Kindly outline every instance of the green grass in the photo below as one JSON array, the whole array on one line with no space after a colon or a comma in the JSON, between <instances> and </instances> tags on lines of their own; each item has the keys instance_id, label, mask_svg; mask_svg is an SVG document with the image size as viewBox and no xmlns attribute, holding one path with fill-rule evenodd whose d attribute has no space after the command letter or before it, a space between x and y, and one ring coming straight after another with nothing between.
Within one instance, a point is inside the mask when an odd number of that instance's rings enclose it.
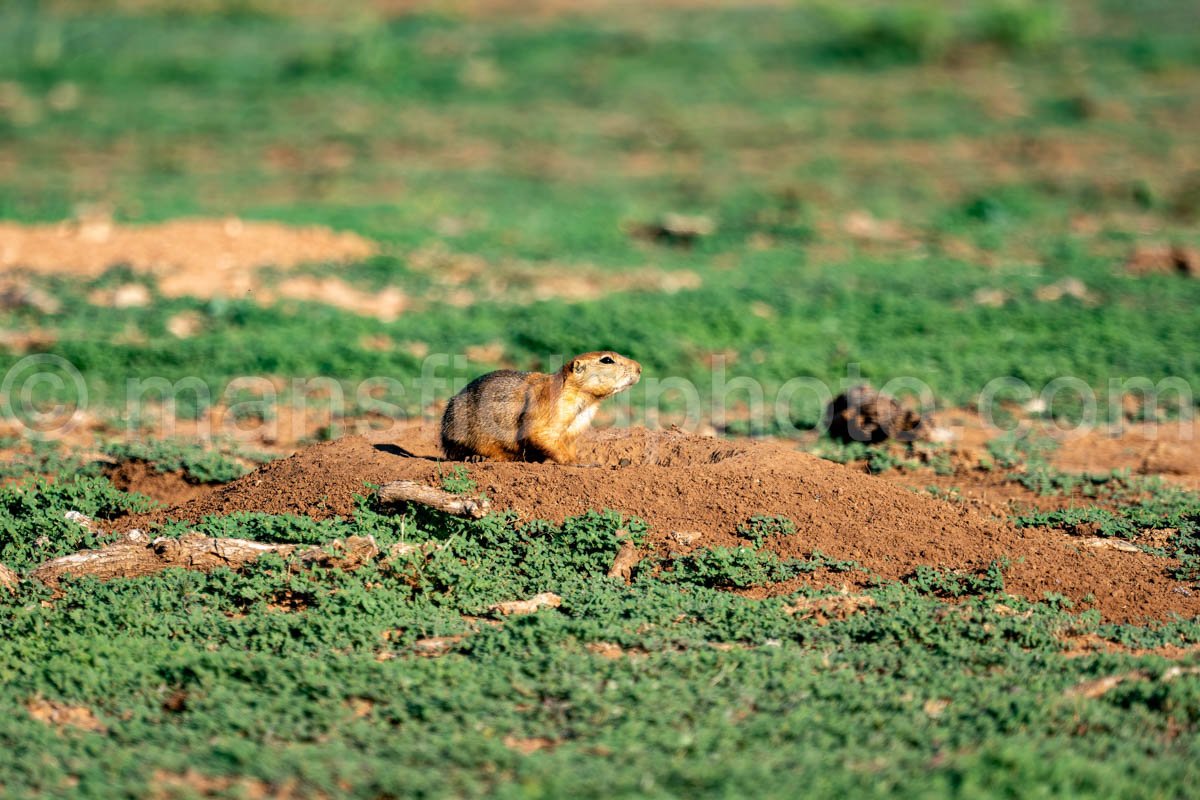
<instances>
[{"instance_id":1,"label":"green grass","mask_svg":"<svg viewBox=\"0 0 1200 800\"><path fill-rule=\"evenodd\" d=\"M637 522L606 513L519 528L503 516L470 523L430 516L380 516L365 500L353 519L325 521L252 515L208 519L195 528L208 534L315 543L369 532L385 547L397 541L439 543L405 561L351 572L306 569L267 557L239 573L172 571L146 579L68 582L56 600L32 583L0 596L0 659L4 787L13 794L54 793L70 782L80 796L136 796L187 770L215 778L252 779L271 787L298 778L307 790L356 796L461 794L623 796L745 793L793 797L799 780L813 796L845 791L872 796L968 791L973 796L1009 796L1035 784L1048 792L1092 796L1183 791L1196 758L1197 677L1165 677L1169 662L1153 656L1062 657L1060 637L1093 632L1146 645L1200 642L1194 622L1154 630L1098 625L1093 615L1070 616L1053 599L1034 605L1003 594L1003 564L977 577L919 572L908 585L880 584L867 592L876 605L829 624L788 614L789 596L755 601L706 587L783 579L792 568L753 550L693 554L637 573L631 586L604 577L623 529L638 535ZM57 731L24 710L31 698L86 706L107 732ZM563 606L490 626L470 621L493 603L541 592L556 591ZM1148 673L1095 699L1072 697L1068 690L1086 680L1135 670ZM101 512L106 490L92 484L43 498L47 510L81 504ZM21 567L38 531L9 525L7 558ZM418 639L463 636L437 658L415 656ZM504 744L542 738L553 746L526 756ZM610 661L587 645L619 646L626 654ZM9 503L0 514L24 519ZM967 597L950 606L938 597Z\"/></svg>"},{"instance_id":2,"label":"green grass","mask_svg":"<svg viewBox=\"0 0 1200 800\"><path fill-rule=\"evenodd\" d=\"M490 365L449 360L469 347L499 340L509 360L529 368L549 364L553 355L613 348L643 362L648 377L628 395L634 410L679 404L659 388L666 378L683 378L695 384L707 409L711 398L724 398L731 407L750 399L743 391L727 389L708 367L705 355L735 346L737 360L726 368L726 382L745 375L758 381L766 393L766 421L776 420L775 394L792 377L816 378L835 391L863 377L882 385L897 377L914 378L929 385L941 403L960 404L975 400L992 379L1011 375L1039 394L1056 378L1068 375L1096 388L1099 421L1109 420L1110 382L1139 377L1200 382L1200 353L1190 332L1200 327L1200 284L1172 279L1139 280L1111 275L1110 266L1086 259L1062 270L1083 278L1103 299L1094 308L1067 299L1050 308L1030 296L1039 279L1014 276L1006 282L1024 295L1000 310L973 304L973 291L996 282L988 273L954 264L942 265L943 286L929 286L929 260L885 264L867 260L837 267L798 267L792 255L748 255L744 272L710 274L703 287L670 297L638 293L579 303L545 302L527 306L482 302L467 309L435 308L386 323L320 305L262 308L246 301L167 300L118 313L88 305L82 298L89 286L56 285L65 310L51 316L27 309L0 313L9 324L57 328L62 338L48 350L69 360L85 377L94 405L122 409L160 394L130 388L128 378L200 379L207 388L203 396L182 387L173 390L181 417L195 416L214 402L239 403L246 399L227 387L234 376L333 377L345 383L349 414L369 408L372 400L355 398L361 382L381 375L399 382L381 408L412 413L433 398L444 396ZM420 341L446 356L434 374L441 384L421 384L423 360L398 347L380 352L362 341L383 334L397 342ZM784 426L813 427L822 412L812 393L802 392L781 413ZM206 323L203 334L179 341L165 332L166 321L181 311L196 311ZM1055 397L1054 412L1068 419L1079 414L1079 403L1069 390ZM113 343L120 333L131 328L146 334L145 343ZM314 327L335 335L307 336ZM285 388L278 400L287 401L295 392Z\"/></svg>"},{"instance_id":3,"label":"green grass","mask_svg":"<svg viewBox=\"0 0 1200 800\"><path fill-rule=\"evenodd\" d=\"M1181 44L1166 9L1132 19L1116 8L1075 15L1075 5L985 1L947 19L954 51L999 48L1006 57L946 63L938 56L886 68L828 55L832 43L859 36L873 53L871 25L933 34L934 6L917 2L840 17L819 7L649 14L642 18L479 21L433 15L323 22L271 14L178 15L89 12L59 15L33 1L0 11L0 80L9 81L12 109L0 124L0 150L15 167L0 188L0 218L59 219L87 201L109 204L119 219L156 220L187 214L228 214L348 227L384 241L390 253L337 273L366 289L393 284L415 297L436 297L437 275L413 267L413 252L435 244L500 266L515 261L562 273L583 264L623 272L645 264L699 272L703 286L668 297L650 292L516 306L504 299L460 309L436 301L389 324L318 306L264 309L239 301L156 300L150 307L116 312L86 303L87 284L51 280L64 310L50 315L20 309L0 312L0 326L51 328L61 337L50 349L81 369L96 403L124 409L128 376L201 377L218 400L234 375L331 376L348 383L383 374L410 388L394 405L411 413L418 360L401 349L381 353L361 345L371 335L423 342L436 354L499 341L512 363L533 367L557 355L609 346L644 361L648 376L685 378L710 395L709 352L736 351L730 375L754 377L771 393L793 376L813 376L836 389L852 369L880 384L900 375L922 380L946 403L969 403L994 377L1015 376L1039 391L1056 376L1072 375L1104 393L1113 378L1200 379L1200 356L1191 333L1200 323L1200 283L1169 278L1132 279L1118 265L1134 243L1147 237L1196 241L1187 214L1188 181L1157 154L1194 151L1189 122L1199 110L1187 82L1200 71L1200 52ZM708 214L718 227L693 250L647 245L622 232L625 222L653 219L667 210ZM915 246L853 244L837 225L856 209L899 223ZM1036 289L1067 277L1083 280L1093 300L1037 301ZM180 342L165 334L166 320L179 311L197 312L206 325L200 335ZM1053 153L1079 146L1112 168L1102 173L1060 165ZM804 397L783 413L783 425L812 426L821 409ZM1015 85L1025 112L992 112L986 104ZM1121 109L1082 121L1060 111L1082 97L1088 107ZM1102 222L1100 233L1072 233L1068 222L1082 213ZM1001 290L1010 298L1000 309L975 303L979 290ZM1153 70L1131 55L1146 43L1165 60ZM181 414L198 414L207 401L182 397ZM463 380L491 365L474 363L453 377ZM455 234L438 233L447 218L463 221ZM963 256L951 241L967 242L979 255Z\"/></svg>"}]
</instances>

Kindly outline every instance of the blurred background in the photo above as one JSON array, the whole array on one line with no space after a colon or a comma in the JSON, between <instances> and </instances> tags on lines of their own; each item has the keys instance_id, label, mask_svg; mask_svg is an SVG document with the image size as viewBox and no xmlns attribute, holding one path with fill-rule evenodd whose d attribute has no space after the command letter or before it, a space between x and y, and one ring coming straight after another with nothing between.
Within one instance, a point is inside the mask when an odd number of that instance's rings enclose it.
<instances>
[{"instance_id":1,"label":"blurred background","mask_svg":"<svg viewBox=\"0 0 1200 800\"><path fill-rule=\"evenodd\" d=\"M179 400L179 413L197 419L215 406L248 403L247 418L273 414L253 388L228 390L235 376L261 376L285 398L289 379L324 375L349 384L382 374L410 382L430 353L466 354L455 380L502 365L534 369L571 352L613 347L645 363L648 377L689 379L707 393L715 367L758 381L769 393L797 375L837 384L856 374L877 384L905 375L931 386L940 407L967 408L992 378L1012 375L1035 389L1065 374L1105 392L1113 379L1200 378L1197 221L1200 216L1200 13L1192 0L903 2L505 0L336 2L315 0L7 0L0 9L0 259L6 300L0 310L0 368L34 352L61 355L85 377L97 426L125 423L129 377L202 378L216 399ZM356 399L346 419L422 410L412 387ZM779 423L734 413L716 428L729 433L779 433ZM820 404L798 396L787 420L800 428L817 424ZM305 436L330 435L347 422L302 424ZM1070 396L1043 414L1079 412ZM669 393L653 400L669 413L681 401Z\"/></svg>"}]
</instances>

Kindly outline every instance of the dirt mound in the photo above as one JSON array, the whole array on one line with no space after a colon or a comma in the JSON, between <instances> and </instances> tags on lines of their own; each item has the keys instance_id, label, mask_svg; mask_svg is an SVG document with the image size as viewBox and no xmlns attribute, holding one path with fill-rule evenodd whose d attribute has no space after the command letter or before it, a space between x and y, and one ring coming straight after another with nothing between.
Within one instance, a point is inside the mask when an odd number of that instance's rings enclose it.
<instances>
[{"instance_id":1,"label":"dirt mound","mask_svg":"<svg viewBox=\"0 0 1200 800\"><path fill-rule=\"evenodd\" d=\"M919 566L975 571L1004 556L1013 560L1006 584L1010 591L1038 600L1047 592L1062 594L1087 607L1098 607L1108 620L1131 620L1200 615L1200 596L1165 575L1172 561L1145 554L1087 547L1074 538L1053 531L1019 530L979 516L965 507L948 504L783 446L636 429L598 432L581 444L581 458L601 462L601 468L563 467L549 464L483 463L468 465L471 476L499 509L512 509L524 519L542 518L556 521L593 509L611 509L643 518L651 525L650 544L660 555L703 547L743 545L736 528L754 515L785 515L795 522L798 532L772 545L780 555L804 557L817 550L833 558L854 560L884 579L904 578ZM399 441L373 443L362 437L349 437L315 446L265 466L242 479L165 512L126 520L125 527L143 526L168 517L195 520L207 515L247 511L301 514L320 517L353 513L353 495L367 492L363 485L405 478L436 485L451 466L436 460L437 449L431 428L405 432Z\"/></svg>"}]
</instances>

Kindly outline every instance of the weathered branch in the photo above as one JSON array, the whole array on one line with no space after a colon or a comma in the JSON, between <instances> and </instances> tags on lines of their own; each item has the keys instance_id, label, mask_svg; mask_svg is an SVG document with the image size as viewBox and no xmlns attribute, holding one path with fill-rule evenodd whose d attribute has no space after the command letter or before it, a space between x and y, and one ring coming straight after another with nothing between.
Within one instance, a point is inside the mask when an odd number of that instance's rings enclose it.
<instances>
[{"instance_id":1,"label":"weathered branch","mask_svg":"<svg viewBox=\"0 0 1200 800\"><path fill-rule=\"evenodd\" d=\"M621 546L607 575L610 578L618 578L627 584L631 582L634 569L641 560L641 554L631 538L626 535L622 540Z\"/></svg>"},{"instance_id":2,"label":"weathered branch","mask_svg":"<svg viewBox=\"0 0 1200 800\"><path fill-rule=\"evenodd\" d=\"M381 553L372 537L349 537L345 542L337 541L331 543L332 553L323 546L303 546L292 544L273 544L233 538L212 538L194 532L177 539L158 538L151 541L139 531L131 531L125 540L100 549L84 551L47 561L31 571L29 576L55 588L64 577L94 576L102 581L151 575L173 567L207 572L220 567L239 568L267 553L274 553L286 558L299 553L302 562L327 567L337 567L348 570L356 569L373 560Z\"/></svg>"},{"instance_id":3,"label":"weathered branch","mask_svg":"<svg viewBox=\"0 0 1200 800\"><path fill-rule=\"evenodd\" d=\"M400 480L385 484L378 489L378 497L381 502L390 505L396 505L407 502L420 504L451 515L479 519L486 515L490 508L490 502L485 498L475 498L456 494L408 480Z\"/></svg>"},{"instance_id":4,"label":"weathered branch","mask_svg":"<svg viewBox=\"0 0 1200 800\"><path fill-rule=\"evenodd\" d=\"M15 590L21 577L16 572L4 565L0 563L0 589L11 591Z\"/></svg>"}]
</instances>

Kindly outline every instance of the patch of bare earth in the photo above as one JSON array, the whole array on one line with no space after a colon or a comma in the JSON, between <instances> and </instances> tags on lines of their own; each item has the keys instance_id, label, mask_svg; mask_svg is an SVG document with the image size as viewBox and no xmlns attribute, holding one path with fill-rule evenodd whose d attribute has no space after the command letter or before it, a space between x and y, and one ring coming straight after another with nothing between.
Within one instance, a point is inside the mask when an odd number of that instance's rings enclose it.
<instances>
[{"instance_id":1,"label":"patch of bare earth","mask_svg":"<svg viewBox=\"0 0 1200 800\"><path fill-rule=\"evenodd\" d=\"M1063 637L1063 655L1068 658L1076 658L1102 654L1120 654L1138 656L1153 655L1172 660L1187 658L1200 652L1200 645L1182 645L1170 644L1152 648L1138 648L1130 647L1105 639L1094 633L1082 635Z\"/></svg>"},{"instance_id":2,"label":"patch of bare earth","mask_svg":"<svg viewBox=\"0 0 1200 800\"><path fill-rule=\"evenodd\" d=\"M282 282L267 293L292 300L322 303L355 313L374 317L387 323L396 319L411 305L408 297L399 288L389 286L377 291L365 291L354 287L337 278L327 277L297 276Z\"/></svg>"},{"instance_id":3,"label":"patch of bare earth","mask_svg":"<svg viewBox=\"0 0 1200 800\"><path fill-rule=\"evenodd\" d=\"M934 414L927 427L939 437L939 447L909 452L904 445L886 445L896 458L916 463L916 468L893 469L881 474L882 479L917 491L932 490L996 519L1033 509L1048 510L1104 503L1080 492L1041 494L1025 487L1017 478L1027 467L997 465L987 446L1004 433L985 422L974 410L948 409ZM1036 420L1024 420L1034 434L1052 443L1047 458L1048 467L1065 473L1104 476L1122 470L1134 476L1154 477L1192 491L1200 490L1200 450L1193 445L1200 437L1200 421L1169 421L1155 424L1127 423L1120 427L1098 427L1074 435L1054 437ZM944 457L951 470L948 474L936 472L930 462L933 456ZM865 460L848 463L847 467L868 474L871 468ZM816 434L805 434L801 440L807 448L819 444Z\"/></svg>"},{"instance_id":4,"label":"patch of bare earth","mask_svg":"<svg viewBox=\"0 0 1200 800\"><path fill-rule=\"evenodd\" d=\"M1200 425L1193 423L1187 424L1169 423L1156 426L1134 426L1119 435L1096 432L1064 442L1051 458L1051 464L1067 471L1098 473L1118 469L1127 470L1136 475L1155 475L1193 490L1200 490L1200 448L1195 447L1200 438Z\"/></svg>"},{"instance_id":5,"label":"patch of bare earth","mask_svg":"<svg viewBox=\"0 0 1200 800\"><path fill-rule=\"evenodd\" d=\"M442 299L457 306L471 305L478 298L502 298L509 303L527 303L552 299L563 299L575 302L596 299L615 292L628 291L651 291L669 294L699 287L702 281L698 274L690 270L664 270L646 267L635 270L611 271L586 264L568 265L536 264L517 261L508 261L496 264L476 255L453 252L440 243L417 250L410 255L410 266L433 277Z\"/></svg>"},{"instance_id":6,"label":"patch of bare earth","mask_svg":"<svg viewBox=\"0 0 1200 800\"><path fill-rule=\"evenodd\" d=\"M89 708L37 697L28 700L25 705L27 712L34 719L62 730L67 728L102 734L108 730Z\"/></svg>"},{"instance_id":7,"label":"patch of bare earth","mask_svg":"<svg viewBox=\"0 0 1200 800\"><path fill-rule=\"evenodd\" d=\"M33 273L96 277L115 265L126 265L135 272L153 276L164 296L239 297L251 295L263 301L290 298L316 301L393 316L404 309L403 297L358 292L337 279L285 281L277 287L267 287L257 274L265 267L286 270L308 263L353 262L378 253L378 245L358 235L318 226L298 227L272 222L256 222L237 219L186 219L146 225L122 225L103 217L49 224L28 225L0 221L0 271L26 270ZM122 308L150 303L148 292L136 283L97 293L93 301Z\"/></svg>"},{"instance_id":8,"label":"patch of bare earth","mask_svg":"<svg viewBox=\"0 0 1200 800\"><path fill-rule=\"evenodd\" d=\"M1121 621L1200 615L1200 595L1167 575L1175 561L1146 554L1090 547L1058 531L1016 529L959 504L951 504L778 444L724 440L681 433L631 429L594 432L581 446L581 459L603 465L597 468L489 462L468 465L469 473L497 510L512 510L521 519L559 520L595 509L610 509L644 519L650 526L647 546L656 554L685 553L700 547L745 545L736 528L754 515L777 514L793 519L799 532L772 545L782 557L809 557L815 550L835 559L857 561L866 571L886 579L905 579L920 565L952 570L980 570L999 558L1012 559L1005 586L1009 592L1038 600L1047 592L1065 595L1084 607L1097 607L1107 619ZM373 440L357 435L310 447L208 494L169 509L122 520L121 527L144 527L171 518L190 520L242 511L302 514L320 518L354 513L354 495L363 493L364 482L379 484L406 478L435 486L451 466L439 461L434 428L428 427ZM846 576L830 576L837 586Z\"/></svg>"},{"instance_id":9,"label":"patch of bare earth","mask_svg":"<svg viewBox=\"0 0 1200 800\"><path fill-rule=\"evenodd\" d=\"M191 768L181 773L175 773L159 770L151 776L148 797L154 800L169 800L202 797L238 797L250 800L265 800L269 798L314 797L322 796L294 779L290 779L278 785L272 785L255 778L207 775Z\"/></svg>"},{"instance_id":10,"label":"patch of bare earth","mask_svg":"<svg viewBox=\"0 0 1200 800\"><path fill-rule=\"evenodd\" d=\"M103 217L34 226L0 221L0 272L70 275L93 279L118 264L153 278L160 293L169 296L249 298L266 305L294 301L321 303L389 322L417 305L412 298L396 287L362 290L334 276L292 275L268 280L263 270L286 272L304 264L354 262L379 252L375 243L353 234L315 226L299 228L271 222L189 219L149 225L119 225ZM584 301L623 291L675 292L700 287L701 277L693 271L647 268L620 271L606 270L589 265L550 265L511 261L495 264L472 254L454 253L442 245L432 245L408 254L412 267L433 277L435 285L423 298L466 307L482 297L520 304L552 299ZM92 291L87 299L93 304L117 308L144 307L154 300L145 283L131 282ZM19 275L0 288L0 304L56 303ZM44 338L53 341L54 332L0 331L0 340L23 351L35 348ZM181 339L197 334L203 323L185 312L168 322L168 332Z\"/></svg>"}]
</instances>

